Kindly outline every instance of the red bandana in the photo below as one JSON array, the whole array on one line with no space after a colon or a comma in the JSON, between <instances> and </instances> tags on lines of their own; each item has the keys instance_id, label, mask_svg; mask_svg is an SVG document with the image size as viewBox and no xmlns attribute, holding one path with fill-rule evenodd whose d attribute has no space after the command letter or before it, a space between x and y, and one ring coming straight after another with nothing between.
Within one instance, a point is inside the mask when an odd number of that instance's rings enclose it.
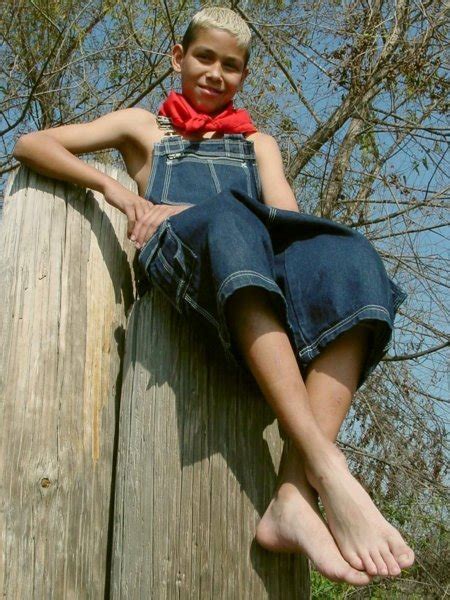
<instances>
[{"instance_id":1,"label":"red bandana","mask_svg":"<svg viewBox=\"0 0 450 600\"><path fill-rule=\"evenodd\" d=\"M251 120L249 113L243 109L234 109L232 101L228 103L223 111L214 117L212 117L206 113L199 112L189 104L183 94L171 91L168 97L159 108L158 115L165 116L170 118L173 126L186 134L199 133L207 131L215 131L225 133L253 133L257 131Z\"/></svg>"}]
</instances>

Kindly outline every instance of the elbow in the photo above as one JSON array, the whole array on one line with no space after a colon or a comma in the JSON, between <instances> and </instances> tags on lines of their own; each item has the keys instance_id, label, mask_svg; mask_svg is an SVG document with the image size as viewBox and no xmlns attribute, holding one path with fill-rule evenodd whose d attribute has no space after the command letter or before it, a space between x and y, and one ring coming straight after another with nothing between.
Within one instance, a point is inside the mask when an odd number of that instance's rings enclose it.
<instances>
[{"instance_id":1,"label":"elbow","mask_svg":"<svg viewBox=\"0 0 450 600\"><path fill-rule=\"evenodd\" d=\"M19 137L14 147L12 154L13 157L20 161L23 157L24 155L24 146L26 146L26 138L28 134L26 134Z\"/></svg>"},{"instance_id":2,"label":"elbow","mask_svg":"<svg viewBox=\"0 0 450 600\"><path fill-rule=\"evenodd\" d=\"M13 157L20 161L25 158L26 158L27 152L26 150L29 145L30 139L36 137L38 131L37 132L25 134L19 137L16 143L12 152Z\"/></svg>"}]
</instances>

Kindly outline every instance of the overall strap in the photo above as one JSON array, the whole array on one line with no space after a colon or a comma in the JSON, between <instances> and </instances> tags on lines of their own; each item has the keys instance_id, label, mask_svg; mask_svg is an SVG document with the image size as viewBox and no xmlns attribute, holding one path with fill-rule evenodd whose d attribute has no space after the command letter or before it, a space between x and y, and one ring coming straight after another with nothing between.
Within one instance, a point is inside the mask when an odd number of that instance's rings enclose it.
<instances>
[{"instance_id":1,"label":"overall strap","mask_svg":"<svg viewBox=\"0 0 450 600\"><path fill-rule=\"evenodd\" d=\"M252 144L246 140L245 136L241 133L234 133L230 134L226 133L223 137L225 153L228 157L235 156L238 154L243 158L254 158L254 149Z\"/></svg>"},{"instance_id":2,"label":"overall strap","mask_svg":"<svg viewBox=\"0 0 450 600\"><path fill-rule=\"evenodd\" d=\"M156 117L158 128L164 131L164 136L170 136L179 135L174 129L172 125L172 123L169 117L159 115Z\"/></svg>"}]
</instances>

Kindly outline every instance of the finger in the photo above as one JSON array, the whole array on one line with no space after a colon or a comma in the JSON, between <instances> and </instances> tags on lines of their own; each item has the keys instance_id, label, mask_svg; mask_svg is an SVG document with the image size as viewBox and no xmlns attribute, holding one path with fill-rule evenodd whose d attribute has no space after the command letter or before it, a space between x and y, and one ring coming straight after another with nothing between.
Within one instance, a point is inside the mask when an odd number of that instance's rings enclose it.
<instances>
[{"instance_id":1,"label":"finger","mask_svg":"<svg viewBox=\"0 0 450 600\"><path fill-rule=\"evenodd\" d=\"M133 204L133 206L135 217L131 232L130 231L129 237L131 241L135 241L136 237L135 228L137 223L142 219L144 215L148 214L153 207L151 203L146 200L139 197L138 201Z\"/></svg>"},{"instance_id":2,"label":"finger","mask_svg":"<svg viewBox=\"0 0 450 600\"><path fill-rule=\"evenodd\" d=\"M137 241L141 246L145 244L156 232L161 223L167 219L173 211L169 211L164 209L165 210L159 210L154 216L154 213L146 218L144 217L141 221L140 228L138 234Z\"/></svg>"},{"instance_id":3,"label":"finger","mask_svg":"<svg viewBox=\"0 0 450 600\"><path fill-rule=\"evenodd\" d=\"M147 231L143 232L142 239L143 240L139 242L139 248L143 247L150 239L156 232L157 228L152 224L150 224L147 229Z\"/></svg>"},{"instance_id":4,"label":"finger","mask_svg":"<svg viewBox=\"0 0 450 600\"><path fill-rule=\"evenodd\" d=\"M145 224L145 230L147 227L149 222L148 218L155 218L158 212L154 210L156 208L148 203L148 207L142 207L142 212L140 216L136 221L134 225L133 230L130 237L131 241L135 242L139 237L141 230L143 224Z\"/></svg>"},{"instance_id":5,"label":"finger","mask_svg":"<svg viewBox=\"0 0 450 600\"><path fill-rule=\"evenodd\" d=\"M137 247L140 247L145 244L156 231L160 224L175 212L174 207L170 205L155 205L137 221L133 230L132 237L135 241Z\"/></svg>"},{"instance_id":6,"label":"finger","mask_svg":"<svg viewBox=\"0 0 450 600\"><path fill-rule=\"evenodd\" d=\"M150 235L147 235L149 227L155 227L155 218L153 214L147 213L137 222L134 228L133 232L133 236L135 239L135 243L137 247L141 246L149 239Z\"/></svg>"},{"instance_id":7,"label":"finger","mask_svg":"<svg viewBox=\"0 0 450 600\"><path fill-rule=\"evenodd\" d=\"M132 207L128 207L124 210L128 220L127 229L127 238L131 238L132 233L136 223L135 215L135 211Z\"/></svg>"}]
</instances>

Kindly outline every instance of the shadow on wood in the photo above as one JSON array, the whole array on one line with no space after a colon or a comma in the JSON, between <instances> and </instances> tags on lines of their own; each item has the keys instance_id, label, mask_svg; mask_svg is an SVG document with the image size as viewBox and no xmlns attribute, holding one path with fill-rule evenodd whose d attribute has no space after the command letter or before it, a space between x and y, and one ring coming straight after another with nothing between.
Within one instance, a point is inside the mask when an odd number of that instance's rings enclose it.
<instances>
[{"instance_id":1,"label":"shadow on wood","mask_svg":"<svg viewBox=\"0 0 450 600\"><path fill-rule=\"evenodd\" d=\"M111 497L114 485L116 429L120 397L126 313L133 302L132 244L126 240L126 220L122 214L105 203L101 195L39 176L22 166L9 178L0 232L0 276L2 283L2 299L0 323L0 388L2 500L0 550L0 583L3 597L9 599L102 599L105 591L105 574L109 569L110 523L112 519ZM129 187L136 185L127 175L94 163L99 168Z\"/></svg>"},{"instance_id":2,"label":"shadow on wood","mask_svg":"<svg viewBox=\"0 0 450 600\"><path fill-rule=\"evenodd\" d=\"M0 271L3 293L0 323L1 512L0 577L2 597L9 599L155 599L244 600L309 598L308 564L302 557L265 552L253 540L255 526L271 498L282 445L274 417L249 374L226 365L219 343L208 349L198 325L186 322L155 289L133 305L135 252L126 235L126 216L105 203L101 195L45 178L21 166L9 179L0 231ZM125 173L98 163L90 163L135 191L136 185ZM133 306L127 326L126 316Z\"/></svg>"},{"instance_id":3,"label":"shadow on wood","mask_svg":"<svg viewBox=\"0 0 450 600\"><path fill-rule=\"evenodd\" d=\"M210 348L204 343L202 330L179 314L157 290L153 289L135 304L128 322L120 419L115 518L112 595L115 600L129 598L169 598L284 600L309 598L309 574L306 560L298 555L276 554L265 551L253 540L256 525L270 501L274 489L282 445L274 416L250 375L225 364L225 356L219 344Z\"/></svg>"}]
</instances>

